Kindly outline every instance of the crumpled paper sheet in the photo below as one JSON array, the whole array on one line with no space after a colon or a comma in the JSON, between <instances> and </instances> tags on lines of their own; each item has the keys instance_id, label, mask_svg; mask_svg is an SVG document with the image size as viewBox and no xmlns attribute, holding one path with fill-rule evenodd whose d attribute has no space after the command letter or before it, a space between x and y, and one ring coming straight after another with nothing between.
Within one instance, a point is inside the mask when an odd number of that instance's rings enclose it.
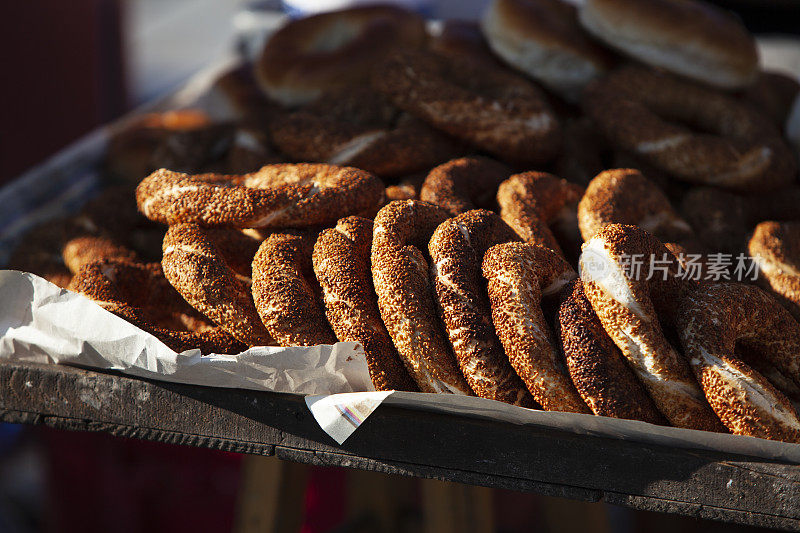
<instances>
[{"instance_id":1,"label":"crumpled paper sheet","mask_svg":"<svg viewBox=\"0 0 800 533\"><path fill-rule=\"evenodd\" d=\"M27 362L68 364L85 367L114 370L141 377L166 381L217 387L240 388L302 394L329 394L373 390L363 349L356 343L341 343L311 347L257 347L235 355L201 355L198 349L177 354L156 338L104 309L86 297L60 288L33 274L3 269L0 273L0 358Z\"/></svg>"}]
</instances>

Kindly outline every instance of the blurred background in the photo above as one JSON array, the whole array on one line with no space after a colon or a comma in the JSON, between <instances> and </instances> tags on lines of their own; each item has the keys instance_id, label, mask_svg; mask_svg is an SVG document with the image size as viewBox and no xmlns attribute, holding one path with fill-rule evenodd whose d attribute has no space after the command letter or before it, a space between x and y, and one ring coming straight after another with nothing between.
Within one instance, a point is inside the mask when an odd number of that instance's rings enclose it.
<instances>
[{"instance_id":1,"label":"blurred background","mask_svg":"<svg viewBox=\"0 0 800 533\"><path fill-rule=\"evenodd\" d=\"M342 4L335 1L252 2L235 0L39 0L24 2L3 2L0 8L0 50L6 78L0 89L4 112L0 113L0 183L6 182L93 129L172 91L204 66L239 52L257 48L266 28L278 23L286 10L296 13ZM101 434L74 433L6 424L0 427L0 533L20 533L36 531L172 531L227 531L233 528L242 490L241 455L116 438ZM617 508L600 503L590 504L497 490L490 493L496 531L584 531L588 523L594 531L646 532L673 531L750 531L754 529ZM374 523L349 513L345 493L349 483L365 478L342 470L317 468L292 471L304 481L296 506L301 517L297 526L306 532L374 530ZM800 74L796 40L788 34L800 32L800 4L791 1L757 2L716 2L738 11L750 28L764 35L761 49L764 65ZM477 18L483 10L485 0L416 0L415 5L430 17ZM404 517L391 525L394 531L419 531L426 492L417 482L410 482Z\"/></svg>"}]
</instances>

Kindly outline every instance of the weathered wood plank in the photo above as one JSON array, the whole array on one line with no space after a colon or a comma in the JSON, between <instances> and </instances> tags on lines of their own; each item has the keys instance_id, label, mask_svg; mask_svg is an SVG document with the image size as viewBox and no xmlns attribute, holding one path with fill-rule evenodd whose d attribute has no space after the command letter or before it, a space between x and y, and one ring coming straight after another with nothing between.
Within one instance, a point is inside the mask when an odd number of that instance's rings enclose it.
<instances>
[{"instance_id":1,"label":"weathered wood plank","mask_svg":"<svg viewBox=\"0 0 800 533\"><path fill-rule=\"evenodd\" d=\"M150 381L60 366L0 364L0 418L6 421L42 424L77 430L104 431L115 435L264 455L275 455L294 461L341 466L505 488L592 501L605 497L609 502L628 506L787 529L800 529L800 467L759 459L646 445L476 419L381 406L343 446L339 446L319 428L301 398L292 395L199 387Z\"/></svg>"}]
</instances>

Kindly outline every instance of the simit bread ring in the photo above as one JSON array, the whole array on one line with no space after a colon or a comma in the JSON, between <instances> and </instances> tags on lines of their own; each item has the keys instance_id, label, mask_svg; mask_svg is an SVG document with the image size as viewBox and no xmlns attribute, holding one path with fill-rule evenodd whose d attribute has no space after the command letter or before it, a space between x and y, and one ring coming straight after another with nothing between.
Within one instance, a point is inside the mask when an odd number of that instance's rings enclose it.
<instances>
[{"instance_id":1,"label":"simit bread ring","mask_svg":"<svg viewBox=\"0 0 800 533\"><path fill-rule=\"evenodd\" d=\"M594 35L612 47L645 63L725 89L743 88L753 82L758 74L758 57L754 38L735 16L706 2L695 1L649 0L586 0L579 12L580 23Z\"/></svg>"},{"instance_id":2,"label":"simit bread ring","mask_svg":"<svg viewBox=\"0 0 800 533\"><path fill-rule=\"evenodd\" d=\"M569 283L562 292L557 327L571 378L581 397L596 415L627 419L639 420L656 424L666 424L665 420L639 381L624 360L619 350L605 331L584 292L582 282L578 279Z\"/></svg>"},{"instance_id":3,"label":"simit bread ring","mask_svg":"<svg viewBox=\"0 0 800 533\"><path fill-rule=\"evenodd\" d=\"M768 221L760 223L756 227L748 244L749 253L759 268L759 280L763 286L775 294L777 298L792 314L796 319L800 321L800 222L783 222Z\"/></svg>"},{"instance_id":4,"label":"simit bread ring","mask_svg":"<svg viewBox=\"0 0 800 533\"><path fill-rule=\"evenodd\" d=\"M308 230L303 232L278 232L271 235L261 244L253 260L253 277L252 292L256 308L266 328L281 346L311 346L321 344L335 344L336 338L321 309L318 293L310 284L315 282L312 267L312 254L317 232Z\"/></svg>"},{"instance_id":5,"label":"simit bread ring","mask_svg":"<svg viewBox=\"0 0 800 533\"><path fill-rule=\"evenodd\" d=\"M397 53L375 70L372 79L373 86L388 97L398 107L424 120L436 128L505 160L542 164L557 155L560 143L560 130L558 122L540 90L531 83L508 72L481 62L420 52Z\"/></svg>"},{"instance_id":6,"label":"simit bread ring","mask_svg":"<svg viewBox=\"0 0 800 533\"><path fill-rule=\"evenodd\" d=\"M162 264L165 276L169 282L191 306L210 318L238 340L250 346L264 346L274 344L272 339L259 318L246 283L238 278L206 231L197 224L184 223L170 226L164 238Z\"/></svg>"},{"instance_id":7,"label":"simit bread ring","mask_svg":"<svg viewBox=\"0 0 800 533\"><path fill-rule=\"evenodd\" d=\"M575 7L561 0L493 0L482 18L483 31L493 51L510 65L541 82L546 86L569 101L577 101L583 87L593 79L604 74L610 64L610 57L606 50L590 38L578 23Z\"/></svg>"},{"instance_id":8,"label":"simit bread ring","mask_svg":"<svg viewBox=\"0 0 800 533\"><path fill-rule=\"evenodd\" d=\"M481 263L487 250L494 245L519 239L512 229L505 224L500 217L487 210L471 210L449 219L440 224L432 235L428 246L433 264L432 273L438 305L450 341L462 372L470 386L477 396L519 405L532 405L531 398L524 384L511 366L492 325L490 307L481 273Z\"/></svg>"},{"instance_id":9,"label":"simit bread ring","mask_svg":"<svg viewBox=\"0 0 800 533\"><path fill-rule=\"evenodd\" d=\"M687 363L665 337L659 319L669 324L673 323L680 297L694 286L692 280L682 280L677 277L678 262L658 240L637 226L611 224L602 229L583 245L583 252L580 259L580 274L586 295L606 331L624 355L662 413L675 427L722 431L721 424L709 407ZM665 270L647 280L648 271L638 272L632 267L626 268L623 259L636 257L661 261Z\"/></svg>"},{"instance_id":10,"label":"simit bread ring","mask_svg":"<svg viewBox=\"0 0 800 533\"><path fill-rule=\"evenodd\" d=\"M137 262L138 258L136 253L107 237L86 235L67 240L62 249L62 256L64 263L73 274L77 274L83 265L96 260L105 259L127 262Z\"/></svg>"},{"instance_id":11,"label":"simit bread ring","mask_svg":"<svg viewBox=\"0 0 800 533\"><path fill-rule=\"evenodd\" d=\"M575 389L557 351L554 337L541 309L542 296L556 294L575 273L570 265L550 249L533 244L510 242L493 246L484 256L482 267L483 275L488 281L488 292L491 303L491 316L498 336L512 365L538 403L547 410L589 413L588 408Z\"/></svg>"},{"instance_id":12,"label":"simit bread ring","mask_svg":"<svg viewBox=\"0 0 800 533\"><path fill-rule=\"evenodd\" d=\"M509 176L511 172L509 168L502 164L485 157L464 157L447 162L432 169L428 174L422 186L420 193L420 199L438 205L443 208L452 216L480 207L491 207L499 184Z\"/></svg>"},{"instance_id":13,"label":"simit bread ring","mask_svg":"<svg viewBox=\"0 0 800 533\"><path fill-rule=\"evenodd\" d=\"M636 66L622 68L591 84L584 93L584 107L606 138L621 149L631 152L644 161L680 180L739 190L764 191L787 185L795 179L796 165L788 148L768 118L730 96L657 72ZM713 134L694 132L682 124Z\"/></svg>"},{"instance_id":14,"label":"simit bread ring","mask_svg":"<svg viewBox=\"0 0 800 533\"><path fill-rule=\"evenodd\" d=\"M159 318L171 312L180 313L187 311L180 306L181 299L165 279L158 263L144 264L121 260L101 260L84 264L69 285L69 289L81 293L96 301L102 307L155 336L174 351L179 352L197 348L203 353L237 354L247 348L219 327L193 332L171 330L159 324Z\"/></svg>"},{"instance_id":15,"label":"simit bread ring","mask_svg":"<svg viewBox=\"0 0 800 533\"><path fill-rule=\"evenodd\" d=\"M367 80L373 65L392 51L401 48L422 46L426 38L424 19L412 12L388 4L357 7L315 15L287 23L269 38L255 64L256 77L263 91L272 98L286 105L294 106L312 101L324 90L342 86L355 86Z\"/></svg>"},{"instance_id":16,"label":"simit bread ring","mask_svg":"<svg viewBox=\"0 0 800 533\"><path fill-rule=\"evenodd\" d=\"M789 400L764 378L734 355L735 343L742 343L773 363L797 381L800 376L797 372L800 362L800 325L771 296L754 286L738 283L717 283L704 286L688 294L681 302L678 315L678 329L685 354L705 392L706 397L717 415L732 433L777 440L800 442L800 418Z\"/></svg>"},{"instance_id":17,"label":"simit bread ring","mask_svg":"<svg viewBox=\"0 0 800 533\"><path fill-rule=\"evenodd\" d=\"M550 225L562 221L568 225L577 226L573 207L580 199L583 192L583 188L547 173L539 172L526 172L511 176L498 187L497 198L502 219L520 235L524 241L548 247L561 254L561 249L553 233L550 229Z\"/></svg>"},{"instance_id":18,"label":"simit bread ring","mask_svg":"<svg viewBox=\"0 0 800 533\"><path fill-rule=\"evenodd\" d=\"M415 391L419 390L405 368L381 319L373 286L370 264L370 258L373 228L372 220L352 216L339 220L335 228L322 231L315 244L312 257L314 272L323 292L327 318L340 341L358 342L363 346L375 390L400 390Z\"/></svg>"},{"instance_id":19,"label":"simit bread ring","mask_svg":"<svg viewBox=\"0 0 800 533\"><path fill-rule=\"evenodd\" d=\"M151 220L169 224L193 222L211 226L218 225L250 228L306 227L331 223L346 215L368 211L380 204L384 194L384 187L378 178L359 169L323 164L276 164L263 167L255 173L238 176L211 175L188 175L161 169L144 179L137 188L136 194L138 209Z\"/></svg>"},{"instance_id":20,"label":"simit bread ring","mask_svg":"<svg viewBox=\"0 0 800 533\"><path fill-rule=\"evenodd\" d=\"M439 224L448 218L446 211L426 202L409 200L391 202L375 216L371 257L373 280L381 316L397 350L421 391L466 394L472 393L460 371L438 319L429 273L428 262L422 250L426 250L431 235Z\"/></svg>"},{"instance_id":21,"label":"simit bread ring","mask_svg":"<svg viewBox=\"0 0 800 533\"><path fill-rule=\"evenodd\" d=\"M399 111L381 95L366 87L348 87L326 93L313 103L272 122L270 130L274 142L287 156L300 161L317 161L359 168L380 176L399 176L428 169L459 154L463 149L458 142L435 130L420 120Z\"/></svg>"},{"instance_id":22,"label":"simit bread ring","mask_svg":"<svg viewBox=\"0 0 800 533\"><path fill-rule=\"evenodd\" d=\"M614 223L636 225L663 241L680 243L694 238L694 233L690 225L678 215L671 205L668 199L658 187L635 169L614 169L601 172L590 182L583 197L578 205L578 222L583 240L587 241L606 225Z\"/></svg>"}]
</instances>

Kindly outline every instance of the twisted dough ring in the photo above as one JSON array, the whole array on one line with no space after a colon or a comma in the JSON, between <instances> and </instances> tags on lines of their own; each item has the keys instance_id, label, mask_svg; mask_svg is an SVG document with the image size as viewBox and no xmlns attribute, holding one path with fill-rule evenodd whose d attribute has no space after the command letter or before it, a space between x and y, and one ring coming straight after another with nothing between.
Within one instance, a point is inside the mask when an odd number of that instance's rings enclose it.
<instances>
[{"instance_id":1,"label":"twisted dough ring","mask_svg":"<svg viewBox=\"0 0 800 533\"><path fill-rule=\"evenodd\" d=\"M553 251L545 247L526 243L510 242L493 246L484 256L482 267L483 275L488 281L488 292L491 303L491 316L498 335L513 367L537 402L546 410L588 413L589 409L578 394L557 352L554 337L541 309L542 296L555 294L576 274L571 266Z\"/></svg>"},{"instance_id":2,"label":"twisted dough ring","mask_svg":"<svg viewBox=\"0 0 800 533\"><path fill-rule=\"evenodd\" d=\"M240 176L208 175L188 175L160 169L143 180L137 188L136 195L139 211L152 220L169 224L193 222L209 226L217 225L250 228L306 227L333 223L343 216L368 211L377 207L383 199L384 187L379 178L359 169L323 164L278 164L265 166L254 173Z\"/></svg>"},{"instance_id":3,"label":"twisted dough ring","mask_svg":"<svg viewBox=\"0 0 800 533\"><path fill-rule=\"evenodd\" d=\"M422 251L426 248L431 235L438 225L448 218L446 212L437 206L421 201L408 200L392 202L380 210L375 218L371 256L372 274L381 316L397 350L421 391L466 394L472 393L460 371L438 319L429 273L428 263Z\"/></svg>"},{"instance_id":4,"label":"twisted dough ring","mask_svg":"<svg viewBox=\"0 0 800 533\"><path fill-rule=\"evenodd\" d=\"M680 297L693 286L691 281L677 279L678 262L659 241L639 227L611 224L602 229L584 244L580 262L580 274L586 295L606 331L624 355L662 413L674 426L723 432L723 427L709 407L687 363L665 337L658 318L672 324ZM659 273L648 281L646 272L636 273L624 268L623 257L639 256L666 261L667 275Z\"/></svg>"},{"instance_id":5,"label":"twisted dough ring","mask_svg":"<svg viewBox=\"0 0 800 533\"><path fill-rule=\"evenodd\" d=\"M317 235L316 230L275 232L262 242L253 260L252 270L253 274L252 293L257 311L267 329L281 346L311 346L321 344L335 344L336 338L327 321L318 296L318 288L311 285L316 282L312 267L313 248Z\"/></svg>"},{"instance_id":6,"label":"twisted dough ring","mask_svg":"<svg viewBox=\"0 0 800 533\"><path fill-rule=\"evenodd\" d=\"M255 75L262 90L269 96L285 105L292 106L312 101L323 91L332 87L355 86L367 80L374 65L392 51L407 47L421 47L426 41L425 20L416 13L391 5L363 5L346 9L317 14L288 22L270 36L254 65Z\"/></svg>"},{"instance_id":7,"label":"twisted dough ring","mask_svg":"<svg viewBox=\"0 0 800 533\"><path fill-rule=\"evenodd\" d=\"M539 172L526 172L512 176L499 185L497 196L501 217L524 241L548 247L563 255L558 243L549 226L561 220L570 225L574 225L574 213L570 207L579 201L583 192L583 188L547 173Z\"/></svg>"},{"instance_id":8,"label":"twisted dough ring","mask_svg":"<svg viewBox=\"0 0 800 533\"><path fill-rule=\"evenodd\" d=\"M663 241L678 243L694 240L694 234L691 227L673 208L668 199L658 187L635 169L614 169L601 172L590 182L583 197L578 205L578 222L583 240L587 241L601 229L611 223L636 225Z\"/></svg>"},{"instance_id":9,"label":"twisted dough ring","mask_svg":"<svg viewBox=\"0 0 800 533\"><path fill-rule=\"evenodd\" d=\"M744 284L718 283L701 287L685 296L680 305L677 322L683 349L715 413L732 433L777 440L800 442L800 419L790 401L764 377L734 356L734 347L738 341L768 360L797 382L800 378L800 325L771 296L754 286Z\"/></svg>"},{"instance_id":10,"label":"twisted dough ring","mask_svg":"<svg viewBox=\"0 0 800 533\"><path fill-rule=\"evenodd\" d=\"M433 168L428 174L422 186L420 193L420 199L440 206L452 216L480 207L491 207L499 184L509 176L511 172L507 166L485 157L465 157L452 160Z\"/></svg>"},{"instance_id":11,"label":"twisted dough ring","mask_svg":"<svg viewBox=\"0 0 800 533\"><path fill-rule=\"evenodd\" d=\"M428 246L432 262L432 275L439 309L460 368L471 388L477 396L519 405L532 405L531 398L523 383L510 364L492 324L490 306L481 275L481 263L487 250L495 244L519 240L516 234L494 213L484 210L472 210L447 220L438 226L431 238Z\"/></svg>"},{"instance_id":12,"label":"twisted dough ring","mask_svg":"<svg viewBox=\"0 0 800 533\"><path fill-rule=\"evenodd\" d=\"M800 222L783 222L767 221L757 225L748 244L749 253L758 266L759 270L759 279L765 287L772 291L796 319L800 320Z\"/></svg>"},{"instance_id":13,"label":"twisted dough ring","mask_svg":"<svg viewBox=\"0 0 800 533\"><path fill-rule=\"evenodd\" d=\"M344 88L326 94L312 104L272 122L270 130L273 141L287 156L300 161L317 161L360 168L380 176L400 176L428 169L463 152L463 148L458 142L435 130L420 120L401 112L386 101L384 97L367 87Z\"/></svg>"},{"instance_id":14,"label":"twisted dough ring","mask_svg":"<svg viewBox=\"0 0 800 533\"><path fill-rule=\"evenodd\" d=\"M259 318L246 282L240 279L231 268L218 247L203 228L196 224L185 223L170 226L164 238L162 264L165 276L169 282L191 306L210 318L238 340L250 346L263 346L275 344Z\"/></svg>"},{"instance_id":15,"label":"twisted dough ring","mask_svg":"<svg viewBox=\"0 0 800 533\"><path fill-rule=\"evenodd\" d=\"M186 306L180 306L182 300L166 280L158 263L144 264L121 260L104 260L86 263L71 281L69 288L94 300L104 308L156 337L176 353L197 348L203 353L236 354L244 350L245 346L218 326L192 332L173 330L165 324L175 314L187 314L192 311Z\"/></svg>"},{"instance_id":16,"label":"twisted dough ring","mask_svg":"<svg viewBox=\"0 0 800 533\"><path fill-rule=\"evenodd\" d=\"M605 78L592 83L584 93L584 107L606 138L619 147L633 153L646 162L681 180L739 190L758 191L773 189L789 184L795 179L796 165L788 148L768 118L731 97L645 68L631 66L617 70ZM688 123L703 131L713 131L716 135L695 133L678 122Z\"/></svg>"},{"instance_id":17,"label":"twisted dough ring","mask_svg":"<svg viewBox=\"0 0 800 533\"><path fill-rule=\"evenodd\" d=\"M585 402L595 415L643 421L663 425L666 421L622 357L621 353L604 329L586 296L579 278L569 283L562 292L558 316L558 329L568 369L574 385Z\"/></svg>"},{"instance_id":18,"label":"twisted dough ring","mask_svg":"<svg viewBox=\"0 0 800 533\"><path fill-rule=\"evenodd\" d=\"M327 317L338 339L344 342L359 342L364 348L371 378L376 390L400 390L415 391L419 390L405 368L381 319L372 280L370 261L373 227L372 221L360 217L353 216L338 220L336 228L323 230L315 243L312 257L314 273L322 289Z\"/></svg>"},{"instance_id":19,"label":"twisted dough ring","mask_svg":"<svg viewBox=\"0 0 800 533\"><path fill-rule=\"evenodd\" d=\"M528 81L502 69L495 68L484 62L475 62L454 56L445 57L423 52L405 52L394 55L373 73L372 83L375 88L389 97L394 104L449 134L503 159L531 163L544 163L556 155L560 142L560 128L557 120L538 88Z\"/></svg>"}]
</instances>

